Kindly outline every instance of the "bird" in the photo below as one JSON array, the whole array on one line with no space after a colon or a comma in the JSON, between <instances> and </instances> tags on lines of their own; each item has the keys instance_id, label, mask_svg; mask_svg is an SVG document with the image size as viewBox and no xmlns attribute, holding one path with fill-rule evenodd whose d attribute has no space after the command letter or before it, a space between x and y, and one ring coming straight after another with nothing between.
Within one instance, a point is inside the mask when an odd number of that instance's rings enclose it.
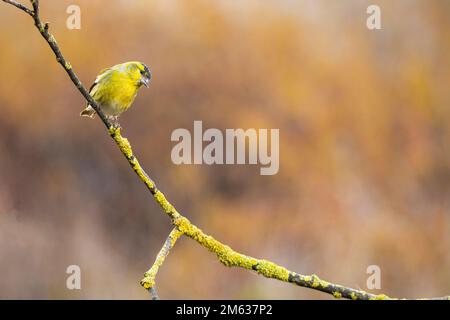
<instances>
[{"instance_id":1,"label":"bird","mask_svg":"<svg viewBox=\"0 0 450 320\"><path fill-rule=\"evenodd\" d=\"M98 75L90 88L89 93L109 120L115 123L118 121L118 117L131 106L135 99L138 91L143 85L148 87L152 76L150 71L146 64L138 61L130 61L124 63L118 64L102 70ZM93 107L88 102L85 108L80 114L80 116L94 118L96 113Z\"/></svg>"}]
</instances>

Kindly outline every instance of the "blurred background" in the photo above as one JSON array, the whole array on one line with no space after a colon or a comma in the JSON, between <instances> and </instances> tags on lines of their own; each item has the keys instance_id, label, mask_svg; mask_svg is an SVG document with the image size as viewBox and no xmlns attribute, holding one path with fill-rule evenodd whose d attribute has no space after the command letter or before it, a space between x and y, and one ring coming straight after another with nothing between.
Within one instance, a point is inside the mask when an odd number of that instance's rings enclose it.
<instances>
[{"instance_id":1,"label":"blurred background","mask_svg":"<svg viewBox=\"0 0 450 320\"><path fill-rule=\"evenodd\" d=\"M325 280L365 290L369 264L381 267L381 289L370 292L408 298L450 295L450 45L450 2L441 0L375 1L382 9L382 30L371 31L366 28L366 8L374 1L350 0L334 2L324 0L240 1L202 0L180 1L86 1L42 0L41 13L82 82L88 87L101 69L129 60L140 60L148 64L154 75L150 89L141 90L132 108L120 118L124 135L129 138L142 164L179 211L205 231L242 253L272 260L300 274L316 273ZM151 266L172 225L134 174L98 119L92 121L78 116L85 103L26 14L0 2L0 235L0 298L94 298L149 299L149 294L138 285L143 273ZM189 238L181 238L157 276L157 287L161 298L246 299L330 299L329 295L264 278L246 270L225 268L214 256ZM171 132L178 128L193 129L193 120L203 120L203 128L280 128L280 170L276 176L260 176L258 166L174 165L171 160ZM81 266L81 290L66 289L66 267L73 264ZM81 30L68 30L66 8L73 3L81 7Z\"/></svg>"}]
</instances>

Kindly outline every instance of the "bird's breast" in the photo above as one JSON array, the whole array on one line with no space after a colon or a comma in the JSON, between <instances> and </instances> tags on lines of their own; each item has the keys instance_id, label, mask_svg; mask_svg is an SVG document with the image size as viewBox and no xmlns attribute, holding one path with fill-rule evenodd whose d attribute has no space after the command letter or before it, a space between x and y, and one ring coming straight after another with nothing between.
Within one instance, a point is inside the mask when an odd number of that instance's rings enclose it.
<instances>
[{"instance_id":1,"label":"bird's breast","mask_svg":"<svg viewBox=\"0 0 450 320\"><path fill-rule=\"evenodd\" d=\"M103 88L103 90L99 90L98 95L101 101L102 108L107 114L112 115L118 115L126 110L130 107L134 100L137 94L137 88L132 82L124 81L111 81L108 85Z\"/></svg>"}]
</instances>

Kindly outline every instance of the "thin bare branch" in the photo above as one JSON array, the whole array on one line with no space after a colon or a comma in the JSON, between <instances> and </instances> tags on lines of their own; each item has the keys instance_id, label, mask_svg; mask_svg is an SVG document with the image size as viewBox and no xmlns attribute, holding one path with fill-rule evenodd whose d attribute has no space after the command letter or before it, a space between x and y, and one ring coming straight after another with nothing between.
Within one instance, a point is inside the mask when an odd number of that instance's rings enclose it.
<instances>
[{"instance_id":1,"label":"thin bare branch","mask_svg":"<svg viewBox=\"0 0 450 320\"><path fill-rule=\"evenodd\" d=\"M33 16L34 13L33 10L30 9L18 2L13 0L3 0L4 2L12 5L25 12L31 16Z\"/></svg>"},{"instance_id":2,"label":"thin bare branch","mask_svg":"<svg viewBox=\"0 0 450 320\"><path fill-rule=\"evenodd\" d=\"M160 300L160 299L157 293L155 286L154 286L150 288L149 291L152 300Z\"/></svg>"}]
</instances>

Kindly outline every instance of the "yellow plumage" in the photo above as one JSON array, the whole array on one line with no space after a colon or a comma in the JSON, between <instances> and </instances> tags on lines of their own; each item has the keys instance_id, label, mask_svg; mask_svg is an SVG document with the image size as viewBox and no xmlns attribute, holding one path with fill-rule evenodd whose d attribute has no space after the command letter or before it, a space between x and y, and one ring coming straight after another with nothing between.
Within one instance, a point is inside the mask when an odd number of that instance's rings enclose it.
<instances>
[{"instance_id":1,"label":"yellow plumage","mask_svg":"<svg viewBox=\"0 0 450 320\"><path fill-rule=\"evenodd\" d=\"M149 82L151 78L151 74L147 66L141 62L131 61L102 70L91 87L90 94L108 118L115 119L130 107L134 100L140 87L144 85L148 87ZM89 104L81 113L80 116L87 116L93 118L95 115L95 111Z\"/></svg>"}]
</instances>

